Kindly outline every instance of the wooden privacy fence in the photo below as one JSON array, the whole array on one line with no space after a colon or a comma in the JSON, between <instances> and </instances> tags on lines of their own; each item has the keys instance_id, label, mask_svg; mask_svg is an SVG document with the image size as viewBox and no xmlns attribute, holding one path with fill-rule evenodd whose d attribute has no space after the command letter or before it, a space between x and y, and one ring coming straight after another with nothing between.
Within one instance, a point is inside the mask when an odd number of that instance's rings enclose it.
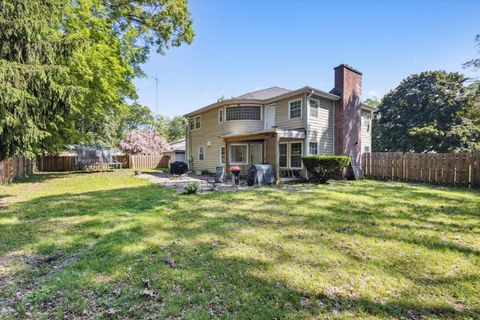
<instances>
[{"instance_id":1,"label":"wooden privacy fence","mask_svg":"<svg viewBox=\"0 0 480 320\"><path fill-rule=\"evenodd\" d=\"M383 152L379 153L366 153L362 155L362 167L365 178L370 179L412 181L443 184L456 186L475 187L480 187L480 152L470 153L421 153Z\"/></svg>"},{"instance_id":2,"label":"wooden privacy fence","mask_svg":"<svg viewBox=\"0 0 480 320\"><path fill-rule=\"evenodd\" d=\"M20 156L21 157L15 157L9 158L3 161L0 161L0 183L11 183L15 178L19 178L26 177L27 174L33 172L33 162L25 158Z\"/></svg>"},{"instance_id":3,"label":"wooden privacy fence","mask_svg":"<svg viewBox=\"0 0 480 320\"><path fill-rule=\"evenodd\" d=\"M125 155L120 156L113 156L113 161L122 163L122 168L143 169L163 168L168 166L170 160L170 156L164 155L137 155L133 156ZM39 166L38 167L40 171L50 172L61 171L75 171L76 156L39 156L38 159Z\"/></svg>"}]
</instances>

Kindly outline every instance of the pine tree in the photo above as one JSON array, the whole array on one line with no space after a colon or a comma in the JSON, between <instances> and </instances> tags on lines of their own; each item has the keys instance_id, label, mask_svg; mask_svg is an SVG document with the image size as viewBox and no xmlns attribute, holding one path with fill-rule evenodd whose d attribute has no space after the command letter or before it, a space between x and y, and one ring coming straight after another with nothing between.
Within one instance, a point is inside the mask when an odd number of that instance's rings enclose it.
<instances>
[{"instance_id":1,"label":"pine tree","mask_svg":"<svg viewBox=\"0 0 480 320\"><path fill-rule=\"evenodd\" d=\"M74 50L75 42L67 40L66 36L61 32L62 13L65 7L64 0L44 0L40 1L20 0L0 0L0 156L0 160L16 154L22 154L28 157L33 157L40 148L42 140L61 125L64 116L68 111L77 89L69 84L68 70L66 66L66 61Z\"/></svg>"}]
</instances>

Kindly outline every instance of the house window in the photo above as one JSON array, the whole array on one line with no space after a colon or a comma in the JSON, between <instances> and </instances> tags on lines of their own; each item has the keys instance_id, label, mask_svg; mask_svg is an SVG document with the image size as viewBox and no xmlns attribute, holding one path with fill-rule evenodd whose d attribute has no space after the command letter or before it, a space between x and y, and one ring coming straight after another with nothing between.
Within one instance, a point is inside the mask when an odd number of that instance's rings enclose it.
<instances>
[{"instance_id":1,"label":"house window","mask_svg":"<svg viewBox=\"0 0 480 320\"><path fill-rule=\"evenodd\" d=\"M261 107L259 106L228 106L230 107L226 107L226 121L243 120L261 120Z\"/></svg>"},{"instance_id":2,"label":"house window","mask_svg":"<svg viewBox=\"0 0 480 320\"><path fill-rule=\"evenodd\" d=\"M287 143L280 143L279 146L279 167L284 167L284 168L288 166L287 162L288 152Z\"/></svg>"},{"instance_id":3,"label":"house window","mask_svg":"<svg viewBox=\"0 0 480 320\"><path fill-rule=\"evenodd\" d=\"M362 119L363 125L366 129L367 132L369 132L370 128L370 115L367 113L363 113Z\"/></svg>"},{"instance_id":4,"label":"house window","mask_svg":"<svg viewBox=\"0 0 480 320\"><path fill-rule=\"evenodd\" d=\"M231 145L230 146L230 164L235 164L239 165L248 163L248 156L247 158L248 152L248 145L246 144L233 144Z\"/></svg>"},{"instance_id":5,"label":"house window","mask_svg":"<svg viewBox=\"0 0 480 320\"><path fill-rule=\"evenodd\" d=\"M293 168L300 168L302 167L302 163L301 159L302 155L302 144L303 143L300 142L296 143L291 143L290 146L290 167Z\"/></svg>"},{"instance_id":6,"label":"house window","mask_svg":"<svg viewBox=\"0 0 480 320\"><path fill-rule=\"evenodd\" d=\"M221 109L219 109L218 116L218 121L219 123L223 123L224 118L223 113L224 112L223 108Z\"/></svg>"},{"instance_id":7,"label":"house window","mask_svg":"<svg viewBox=\"0 0 480 320\"><path fill-rule=\"evenodd\" d=\"M204 160L205 155L204 152L204 147L202 146L203 147L199 147L198 152L198 159L200 160Z\"/></svg>"},{"instance_id":8,"label":"house window","mask_svg":"<svg viewBox=\"0 0 480 320\"><path fill-rule=\"evenodd\" d=\"M309 100L310 112L310 116L313 117L318 118L319 114L319 101L315 99L311 99Z\"/></svg>"},{"instance_id":9,"label":"house window","mask_svg":"<svg viewBox=\"0 0 480 320\"><path fill-rule=\"evenodd\" d=\"M195 119L195 129L200 129L201 125L201 118L200 116L196 116Z\"/></svg>"},{"instance_id":10,"label":"house window","mask_svg":"<svg viewBox=\"0 0 480 320\"><path fill-rule=\"evenodd\" d=\"M301 99L297 99L299 100L290 101L289 104L289 119L293 119L300 118L302 117L301 103L302 105Z\"/></svg>"},{"instance_id":11,"label":"house window","mask_svg":"<svg viewBox=\"0 0 480 320\"><path fill-rule=\"evenodd\" d=\"M364 153L369 153L370 151L370 147L368 146L364 146Z\"/></svg>"},{"instance_id":12,"label":"house window","mask_svg":"<svg viewBox=\"0 0 480 320\"><path fill-rule=\"evenodd\" d=\"M309 154L312 155L317 155L318 153L318 143L316 142L310 142L309 145Z\"/></svg>"},{"instance_id":13,"label":"house window","mask_svg":"<svg viewBox=\"0 0 480 320\"><path fill-rule=\"evenodd\" d=\"M220 148L220 164L225 164L225 148L226 147L222 146Z\"/></svg>"},{"instance_id":14,"label":"house window","mask_svg":"<svg viewBox=\"0 0 480 320\"><path fill-rule=\"evenodd\" d=\"M195 125L194 118L191 118L190 121L190 130L194 130L195 129Z\"/></svg>"}]
</instances>

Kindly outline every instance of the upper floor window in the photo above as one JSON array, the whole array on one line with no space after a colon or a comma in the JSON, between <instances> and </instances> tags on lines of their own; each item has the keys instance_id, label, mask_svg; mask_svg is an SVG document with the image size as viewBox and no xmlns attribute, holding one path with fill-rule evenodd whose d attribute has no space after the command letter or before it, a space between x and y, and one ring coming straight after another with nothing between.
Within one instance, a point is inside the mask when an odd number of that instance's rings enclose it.
<instances>
[{"instance_id":1,"label":"upper floor window","mask_svg":"<svg viewBox=\"0 0 480 320\"><path fill-rule=\"evenodd\" d=\"M224 112L223 108L222 108L218 110L218 123L223 123L224 119Z\"/></svg>"},{"instance_id":2,"label":"upper floor window","mask_svg":"<svg viewBox=\"0 0 480 320\"><path fill-rule=\"evenodd\" d=\"M289 119L294 119L301 118L302 116L302 100L300 99L292 101L289 102Z\"/></svg>"},{"instance_id":3,"label":"upper floor window","mask_svg":"<svg viewBox=\"0 0 480 320\"><path fill-rule=\"evenodd\" d=\"M189 126L190 130L200 129L201 125L201 115L190 118Z\"/></svg>"},{"instance_id":4,"label":"upper floor window","mask_svg":"<svg viewBox=\"0 0 480 320\"><path fill-rule=\"evenodd\" d=\"M319 101L315 99L310 99L309 102L310 112L310 116L313 117L318 118L319 114Z\"/></svg>"},{"instance_id":5,"label":"upper floor window","mask_svg":"<svg viewBox=\"0 0 480 320\"><path fill-rule=\"evenodd\" d=\"M228 106L230 107L226 107L226 116L225 120L227 121L240 120L261 120L261 107L259 106Z\"/></svg>"},{"instance_id":6,"label":"upper floor window","mask_svg":"<svg viewBox=\"0 0 480 320\"><path fill-rule=\"evenodd\" d=\"M370 130L371 120L370 114L366 112L365 112L363 113L362 114L362 125L366 128L367 132Z\"/></svg>"}]
</instances>

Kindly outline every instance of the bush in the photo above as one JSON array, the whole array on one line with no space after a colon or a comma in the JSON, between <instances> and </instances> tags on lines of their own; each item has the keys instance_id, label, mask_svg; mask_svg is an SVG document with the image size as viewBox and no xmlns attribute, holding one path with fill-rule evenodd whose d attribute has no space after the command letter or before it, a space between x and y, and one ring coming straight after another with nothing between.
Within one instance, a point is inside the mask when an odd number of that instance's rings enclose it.
<instances>
[{"instance_id":1,"label":"bush","mask_svg":"<svg viewBox=\"0 0 480 320\"><path fill-rule=\"evenodd\" d=\"M343 170L345 168L350 164L350 158L346 156L303 156L302 159L304 165L309 173L313 174L313 179L319 182L324 184L330 179L336 179L340 178Z\"/></svg>"},{"instance_id":2,"label":"bush","mask_svg":"<svg viewBox=\"0 0 480 320\"><path fill-rule=\"evenodd\" d=\"M188 182L184 187L185 193L188 194L194 194L198 193L198 192L201 188L201 186L199 182Z\"/></svg>"}]
</instances>

